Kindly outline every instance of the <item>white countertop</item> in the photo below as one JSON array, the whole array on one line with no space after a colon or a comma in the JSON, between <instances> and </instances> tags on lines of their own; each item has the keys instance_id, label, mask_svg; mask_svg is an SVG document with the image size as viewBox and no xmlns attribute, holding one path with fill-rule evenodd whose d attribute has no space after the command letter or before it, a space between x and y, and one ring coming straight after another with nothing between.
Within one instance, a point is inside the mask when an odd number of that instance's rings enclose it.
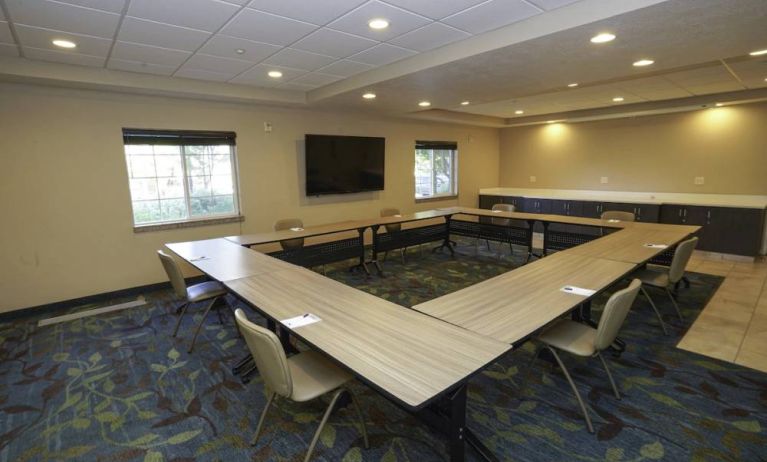
<instances>
[{"instance_id":1,"label":"white countertop","mask_svg":"<svg viewBox=\"0 0 767 462\"><path fill-rule=\"evenodd\" d=\"M546 189L504 188L481 188L478 194L485 195L514 196L542 199L554 199L614 202L645 204L675 204L709 206L750 208L767 209L767 196L759 195L713 194L640 192L620 191L580 190Z\"/></svg>"}]
</instances>

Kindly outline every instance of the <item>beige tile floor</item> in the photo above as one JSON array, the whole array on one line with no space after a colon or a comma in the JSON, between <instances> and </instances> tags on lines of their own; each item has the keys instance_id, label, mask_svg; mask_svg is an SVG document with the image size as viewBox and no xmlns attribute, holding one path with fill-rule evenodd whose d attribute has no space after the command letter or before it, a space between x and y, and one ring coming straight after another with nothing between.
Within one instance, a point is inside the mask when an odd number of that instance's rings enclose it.
<instances>
[{"instance_id":1,"label":"beige tile floor","mask_svg":"<svg viewBox=\"0 0 767 462\"><path fill-rule=\"evenodd\" d=\"M767 283L767 262L762 258L754 262L728 260L719 255L708 255L704 253L695 253L686 269L692 271L724 276L725 280L677 346L679 348L767 372Z\"/></svg>"}]
</instances>

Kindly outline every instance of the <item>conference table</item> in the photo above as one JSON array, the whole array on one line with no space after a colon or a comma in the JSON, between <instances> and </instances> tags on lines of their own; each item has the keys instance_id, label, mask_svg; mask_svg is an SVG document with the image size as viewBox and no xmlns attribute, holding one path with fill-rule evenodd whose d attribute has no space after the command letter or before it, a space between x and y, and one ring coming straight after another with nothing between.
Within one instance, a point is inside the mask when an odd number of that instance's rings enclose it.
<instances>
[{"instance_id":1,"label":"conference table","mask_svg":"<svg viewBox=\"0 0 767 462\"><path fill-rule=\"evenodd\" d=\"M165 244L171 250L206 275L223 283L233 295L267 319L269 324L328 356L362 381L404 409L417 414L446 434L451 462L464 461L466 442L486 460L498 460L466 426L466 392L468 381L521 342L591 299L699 229L695 226L624 222L512 212L493 212L482 209L452 207L405 215L343 222L307 228L189 242ZM565 223L617 230L570 249L563 250L477 284L409 308L403 307L336 281L290 262L252 250L249 246L294 239L357 231L355 254L364 268L364 233L367 228L374 229L373 261L377 263L376 235L379 227L392 223L405 223L443 217L446 222L423 227L440 227L440 235L427 234L423 239L440 240L451 252L450 234L454 216L480 217L473 225L462 225L460 233L481 238L486 226L499 226L496 220L481 222L486 217L528 221L530 235L535 219L551 223ZM311 313L322 321L296 328L288 328L283 320ZM589 289L587 296L571 292L565 287Z\"/></svg>"}]
</instances>

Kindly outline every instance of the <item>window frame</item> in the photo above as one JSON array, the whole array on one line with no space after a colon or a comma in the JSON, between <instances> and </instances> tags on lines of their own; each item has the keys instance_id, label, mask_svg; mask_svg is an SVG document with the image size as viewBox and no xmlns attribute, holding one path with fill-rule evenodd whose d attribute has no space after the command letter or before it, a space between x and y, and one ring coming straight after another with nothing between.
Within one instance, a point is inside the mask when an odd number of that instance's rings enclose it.
<instances>
[{"instance_id":1,"label":"window frame","mask_svg":"<svg viewBox=\"0 0 767 462\"><path fill-rule=\"evenodd\" d=\"M123 128L123 155L125 159L130 198L131 214L134 232L140 232L191 227L207 225L240 222L245 221L242 212L242 201L240 188L238 155L236 143L236 134L232 132L225 132L182 130L165 130L133 129ZM186 210L187 219L155 221L144 223L137 223L135 215L135 203L142 200L134 200L130 186L132 178L129 155L126 151L127 145L149 145L153 146L166 145L178 147L180 160L184 195L183 199ZM228 145L230 150L229 155L230 168L232 177L232 195L234 212L219 213L201 216L192 216L192 198L189 183L191 178L188 174L187 157L193 155L187 152L187 146L218 146ZM129 142L130 137L137 137L146 138L147 143ZM229 140L226 142L216 143L208 142L212 140ZM151 137L158 137L152 142Z\"/></svg>"},{"instance_id":2,"label":"window frame","mask_svg":"<svg viewBox=\"0 0 767 462\"><path fill-rule=\"evenodd\" d=\"M457 142L434 141L416 141L414 156L414 197L416 202L424 202L458 198L459 194L458 171L458 146ZM435 173L434 161L435 151L450 151L451 164L449 180L450 190L445 193L436 193L429 196L418 196L416 164L415 156L417 156L419 151L430 150L430 165L431 187L432 191L436 191L437 187L437 176Z\"/></svg>"}]
</instances>

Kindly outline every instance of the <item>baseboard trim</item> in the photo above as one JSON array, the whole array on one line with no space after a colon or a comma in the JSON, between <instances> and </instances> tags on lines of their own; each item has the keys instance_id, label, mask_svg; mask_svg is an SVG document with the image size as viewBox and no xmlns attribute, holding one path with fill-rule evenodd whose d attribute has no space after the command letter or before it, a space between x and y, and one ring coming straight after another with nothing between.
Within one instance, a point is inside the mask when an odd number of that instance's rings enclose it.
<instances>
[{"instance_id":1,"label":"baseboard trim","mask_svg":"<svg viewBox=\"0 0 767 462\"><path fill-rule=\"evenodd\" d=\"M170 283L166 282L157 283L123 289L62 301L15 310L3 313L0 313L0 323L7 322L29 317L41 315L54 315L63 310L82 305L107 301L115 298L136 296L148 292L171 288ZM206 276L197 276L185 279L188 285L195 284L207 280Z\"/></svg>"}]
</instances>

